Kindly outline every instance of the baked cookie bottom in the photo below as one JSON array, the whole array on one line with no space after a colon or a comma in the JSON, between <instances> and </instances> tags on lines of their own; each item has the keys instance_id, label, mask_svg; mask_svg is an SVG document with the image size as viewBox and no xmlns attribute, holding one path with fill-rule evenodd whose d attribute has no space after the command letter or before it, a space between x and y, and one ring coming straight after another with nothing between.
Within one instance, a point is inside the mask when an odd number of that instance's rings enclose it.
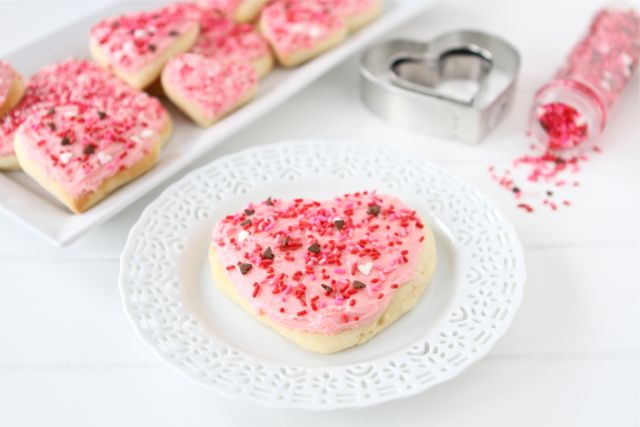
<instances>
[{"instance_id":1,"label":"baked cookie bottom","mask_svg":"<svg viewBox=\"0 0 640 427\"><path fill-rule=\"evenodd\" d=\"M59 182L53 180L45 174L41 167L30 158L17 135L14 145L18 162L25 173L31 177L48 192L75 213L82 213L97 203L115 190L148 171L156 162L163 144L170 136L172 131L172 123L167 114L167 119L160 133L160 139L147 154L130 167L113 175L102 182L98 188L93 191L75 197L68 193Z\"/></svg>"},{"instance_id":2,"label":"baked cookie bottom","mask_svg":"<svg viewBox=\"0 0 640 427\"><path fill-rule=\"evenodd\" d=\"M332 353L365 343L414 307L425 290L430 283L436 267L437 259L434 237L429 227L425 225L425 233L426 237L423 245L414 280L404 283L396 290L385 311L373 322L330 335L323 334L289 328L273 320L266 315L257 313L248 300L239 294L234 284L230 279L224 267L218 260L214 246L210 245L209 258L213 279L220 290L231 300L236 303L245 311L283 336L305 349L320 353Z\"/></svg>"}]
</instances>

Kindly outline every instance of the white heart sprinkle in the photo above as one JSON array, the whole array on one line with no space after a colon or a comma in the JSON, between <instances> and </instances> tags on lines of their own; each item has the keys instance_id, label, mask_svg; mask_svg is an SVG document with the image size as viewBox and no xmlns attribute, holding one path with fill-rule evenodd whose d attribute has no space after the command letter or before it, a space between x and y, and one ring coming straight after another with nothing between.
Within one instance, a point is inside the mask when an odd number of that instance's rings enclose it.
<instances>
[{"instance_id":1,"label":"white heart sprinkle","mask_svg":"<svg viewBox=\"0 0 640 427\"><path fill-rule=\"evenodd\" d=\"M365 264L358 264L357 268L362 274L367 275L371 272L373 265L371 262L369 262Z\"/></svg>"},{"instance_id":2,"label":"white heart sprinkle","mask_svg":"<svg viewBox=\"0 0 640 427\"><path fill-rule=\"evenodd\" d=\"M249 235L249 232L245 230L242 230L238 232L237 239L240 242L244 241Z\"/></svg>"},{"instance_id":3,"label":"white heart sprinkle","mask_svg":"<svg viewBox=\"0 0 640 427\"><path fill-rule=\"evenodd\" d=\"M145 37L146 36L146 32L144 30L140 29L136 29L133 34L134 38L139 39L141 39Z\"/></svg>"},{"instance_id":4,"label":"white heart sprinkle","mask_svg":"<svg viewBox=\"0 0 640 427\"><path fill-rule=\"evenodd\" d=\"M342 218L338 216L337 216L333 218L333 222L340 221L342 221Z\"/></svg>"},{"instance_id":5,"label":"white heart sprinkle","mask_svg":"<svg viewBox=\"0 0 640 427\"><path fill-rule=\"evenodd\" d=\"M62 164L67 164L70 160L72 156L72 153L68 152L65 152L60 154L59 159Z\"/></svg>"},{"instance_id":6,"label":"white heart sprinkle","mask_svg":"<svg viewBox=\"0 0 640 427\"><path fill-rule=\"evenodd\" d=\"M154 133L153 131L149 129L145 129L140 133L140 137L144 138L148 138L154 135Z\"/></svg>"},{"instance_id":7,"label":"white heart sprinkle","mask_svg":"<svg viewBox=\"0 0 640 427\"><path fill-rule=\"evenodd\" d=\"M111 161L112 160L112 156L108 154L103 152L99 152L97 155L99 162L103 165Z\"/></svg>"}]
</instances>

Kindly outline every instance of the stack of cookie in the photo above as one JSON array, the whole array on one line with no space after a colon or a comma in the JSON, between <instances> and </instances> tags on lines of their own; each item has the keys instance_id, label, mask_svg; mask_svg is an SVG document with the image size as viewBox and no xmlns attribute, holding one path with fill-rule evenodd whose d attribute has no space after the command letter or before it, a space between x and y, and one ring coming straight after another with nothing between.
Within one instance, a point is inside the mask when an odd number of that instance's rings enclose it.
<instances>
[{"instance_id":1,"label":"stack of cookie","mask_svg":"<svg viewBox=\"0 0 640 427\"><path fill-rule=\"evenodd\" d=\"M75 213L83 212L117 188L147 171L155 164L162 145L171 134L171 118L158 99L145 92L162 93L197 124L206 128L253 98L257 92L258 81L272 71L275 60L284 67L297 66L340 43L347 35L374 19L381 10L377 0L255 0L198 0L193 3L175 3L155 10L139 12L102 20L91 29L89 45L94 61L70 59L45 67L32 76L25 84L20 76L9 64L0 61L0 170L22 169Z\"/></svg>"}]
</instances>

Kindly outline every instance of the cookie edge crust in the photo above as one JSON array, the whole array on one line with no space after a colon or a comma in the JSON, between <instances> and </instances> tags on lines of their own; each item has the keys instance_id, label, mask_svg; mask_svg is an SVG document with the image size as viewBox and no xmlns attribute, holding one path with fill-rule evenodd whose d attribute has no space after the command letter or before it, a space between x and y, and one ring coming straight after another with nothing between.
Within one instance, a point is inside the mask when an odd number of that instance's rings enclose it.
<instances>
[{"instance_id":1,"label":"cookie edge crust","mask_svg":"<svg viewBox=\"0 0 640 427\"><path fill-rule=\"evenodd\" d=\"M40 186L75 213L79 214L84 212L117 189L132 181L146 172L154 166L159 156L160 150L164 142L170 137L172 130L172 122L167 114L167 119L160 133L160 137L149 152L129 168L117 173L103 181L96 190L74 197L65 190L60 183L48 177L36 163L32 161L23 146L20 136L20 130L16 134L14 145L17 159L23 171L37 182Z\"/></svg>"},{"instance_id":2,"label":"cookie edge crust","mask_svg":"<svg viewBox=\"0 0 640 427\"><path fill-rule=\"evenodd\" d=\"M425 241L422 247L416 273L416 277L412 280L401 285L395 292L385 311L376 319L372 322L330 335L306 331L290 328L274 321L264 314L258 314L248 301L238 293L225 268L217 259L215 246L211 245L209 249L209 258L213 280L218 288L232 301L239 305L242 309L286 338L307 350L319 353L332 353L365 343L414 307L427 287L430 283L436 268L437 258L434 236L430 227L425 224Z\"/></svg>"},{"instance_id":3,"label":"cookie edge crust","mask_svg":"<svg viewBox=\"0 0 640 427\"><path fill-rule=\"evenodd\" d=\"M0 105L0 120L18 104L24 95L26 88L24 81L20 75L17 74L13 81L4 104ZM20 168L18 161L14 153L4 156L0 156L0 170L19 170Z\"/></svg>"}]
</instances>

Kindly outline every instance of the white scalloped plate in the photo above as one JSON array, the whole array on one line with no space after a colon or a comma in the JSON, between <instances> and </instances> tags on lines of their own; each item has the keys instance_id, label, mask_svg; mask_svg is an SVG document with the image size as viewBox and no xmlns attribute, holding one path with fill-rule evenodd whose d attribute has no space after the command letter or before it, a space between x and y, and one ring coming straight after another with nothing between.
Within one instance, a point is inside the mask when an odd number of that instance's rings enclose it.
<instances>
[{"instance_id":1,"label":"white scalloped plate","mask_svg":"<svg viewBox=\"0 0 640 427\"><path fill-rule=\"evenodd\" d=\"M140 336L166 363L198 382L228 396L242 398L270 406L322 409L370 405L410 395L452 378L487 353L498 338L508 329L521 300L525 277L523 251L512 225L486 198L432 164L388 150L345 141L294 141L250 149L215 161L195 171L167 189L147 207L131 231L121 259L120 287L126 312ZM325 198L367 188L398 196L417 211L434 228L439 262L434 280L415 308L366 344L330 356L306 352L253 319L219 292L209 274L207 250L214 221L250 202L271 196L287 198L302 197Z\"/></svg>"}]
</instances>

